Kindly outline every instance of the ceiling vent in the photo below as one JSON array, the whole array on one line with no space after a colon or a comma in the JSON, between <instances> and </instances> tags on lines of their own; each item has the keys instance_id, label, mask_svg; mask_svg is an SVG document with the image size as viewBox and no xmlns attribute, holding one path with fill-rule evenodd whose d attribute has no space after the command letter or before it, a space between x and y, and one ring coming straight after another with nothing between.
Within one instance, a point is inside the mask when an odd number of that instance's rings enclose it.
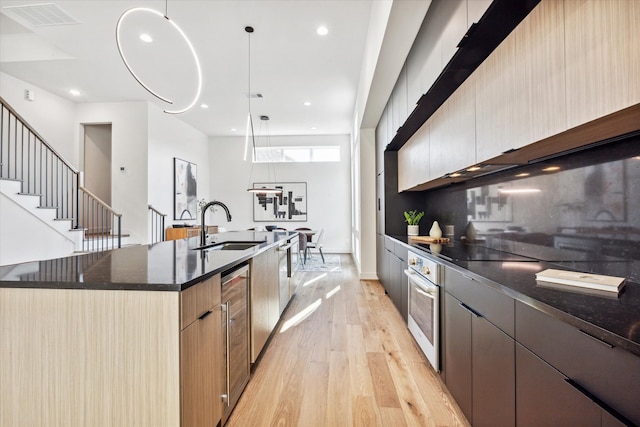
<instances>
[{"instance_id":1,"label":"ceiling vent","mask_svg":"<svg viewBox=\"0 0 640 427\"><path fill-rule=\"evenodd\" d=\"M16 6L7 6L3 8L3 12L9 16L17 18L21 21L35 27L55 26L77 24L81 23L54 3L47 3L45 4L39 4Z\"/></svg>"}]
</instances>

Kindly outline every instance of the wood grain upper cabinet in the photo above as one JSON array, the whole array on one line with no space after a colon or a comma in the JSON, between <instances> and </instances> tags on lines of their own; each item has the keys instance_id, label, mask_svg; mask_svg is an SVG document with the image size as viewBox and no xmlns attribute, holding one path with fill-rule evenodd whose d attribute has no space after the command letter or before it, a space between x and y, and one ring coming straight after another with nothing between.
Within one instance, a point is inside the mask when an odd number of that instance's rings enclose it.
<instances>
[{"instance_id":1,"label":"wood grain upper cabinet","mask_svg":"<svg viewBox=\"0 0 640 427\"><path fill-rule=\"evenodd\" d=\"M526 118L526 102L523 98L523 94L527 91L523 79L523 65L516 60L516 47L515 38L512 34L506 38L478 68L474 74L476 78L476 140L477 160L481 162L500 155L505 151L522 146L530 141L529 135L530 131Z\"/></svg>"},{"instance_id":2,"label":"wood grain upper cabinet","mask_svg":"<svg viewBox=\"0 0 640 427\"><path fill-rule=\"evenodd\" d=\"M398 151L398 191L404 191L430 180L429 156L429 122L427 122L418 129L405 145Z\"/></svg>"},{"instance_id":3,"label":"wood grain upper cabinet","mask_svg":"<svg viewBox=\"0 0 640 427\"><path fill-rule=\"evenodd\" d=\"M250 297L251 325L251 362L254 363L265 345L272 331L279 319L279 292L278 269L278 257L277 248L273 248L254 257L251 261Z\"/></svg>"},{"instance_id":4,"label":"wood grain upper cabinet","mask_svg":"<svg viewBox=\"0 0 640 427\"><path fill-rule=\"evenodd\" d=\"M220 421L222 413L222 378L220 374L222 365L222 344L221 335L222 315L220 305L221 293L220 274L212 278L186 289L180 296L181 306L180 361L181 383L181 425L185 427L205 425L215 425Z\"/></svg>"},{"instance_id":5,"label":"wood grain upper cabinet","mask_svg":"<svg viewBox=\"0 0 640 427\"><path fill-rule=\"evenodd\" d=\"M566 69L568 126L571 128L594 119L636 104L640 102L640 39L637 32L640 27L640 2L633 0L604 1L596 0L565 0Z\"/></svg>"},{"instance_id":6,"label":"wood grain upper cabinet","mask_svg":"<svg viewBox=\"0 0 640 427\"><path fill-rule=\"evenodd\" d=\"M516 80L523 79L522 85L516 81L515 89L520 87L524 89L512 94L514 98L523 100L526 115L522 119L522 126L528 128L527 134L531 143L559 133L567 129L565 89L564 5L564 0L545 0L540 3L514 31L516 46L515 54L521 76L516 76Z\"/></svg>"},{"instance_id":7,"label":"wood grain upper cabinet","mask_svg":"<svg viewBox=\"0 0 640 427\"><path fill-rule=\"evenodd\" d=\"M429 121L429 173L431 180L443 175L472 165L476 163L475 96L475 76L472 75L460 86L434 114Z\"/></svg>"}]
</instances>

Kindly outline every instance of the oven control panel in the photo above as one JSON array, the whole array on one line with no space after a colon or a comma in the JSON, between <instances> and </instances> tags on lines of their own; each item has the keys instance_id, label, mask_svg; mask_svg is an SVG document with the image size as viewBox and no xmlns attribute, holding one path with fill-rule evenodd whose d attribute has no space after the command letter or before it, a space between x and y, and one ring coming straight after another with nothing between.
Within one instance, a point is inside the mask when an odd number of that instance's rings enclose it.
<instances>
[{"instance_id":1,"label":"oven control panel","mask_svg":"<svg viewBox=\"0 0 640 427\"><path fill-rule=\"evenodd\" d=\"M420 275L435 284L440 285L440 264L426 257L409 250L408 253L408 258L409 269Z\"/></svg>"}]
</instances>

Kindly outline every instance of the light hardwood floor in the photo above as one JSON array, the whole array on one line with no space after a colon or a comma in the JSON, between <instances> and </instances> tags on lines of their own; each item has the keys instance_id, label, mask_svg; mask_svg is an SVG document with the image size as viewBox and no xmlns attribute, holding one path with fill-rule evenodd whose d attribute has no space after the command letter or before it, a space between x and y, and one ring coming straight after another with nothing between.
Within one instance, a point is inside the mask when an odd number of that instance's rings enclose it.
<instances>
[{"instance_id":1,"label":"light hardwood floor","mask_svg":"<svg viewBox=\"0 0 640 427\"><path fill-rule=\"evenodd\" d=\"M359 281L350 255L341 255L342 272L324 273L310 272L302 273L299 288L256 368L248 385L227 423L230 427L261 426L465 426L469 425L438 377L414 342L400 316L378 281Z\"/></svg>"}]
</instances>

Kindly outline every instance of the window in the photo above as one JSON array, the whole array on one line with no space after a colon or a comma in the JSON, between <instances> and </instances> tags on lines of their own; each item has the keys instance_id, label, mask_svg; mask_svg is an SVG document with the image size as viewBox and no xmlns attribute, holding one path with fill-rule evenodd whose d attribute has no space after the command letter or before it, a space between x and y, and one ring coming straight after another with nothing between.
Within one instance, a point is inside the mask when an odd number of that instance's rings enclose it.
<instances>
[{"instance_id":1,"label":"window","mask_svg":"<svg viewBox=\"0 0 640 427\"><path fill-rule=\"evenodd\" d=\"M257 147L255 163L278 162L340 162L340 146L288 146L284 147Z\"/></svg>"}]
</instances>

